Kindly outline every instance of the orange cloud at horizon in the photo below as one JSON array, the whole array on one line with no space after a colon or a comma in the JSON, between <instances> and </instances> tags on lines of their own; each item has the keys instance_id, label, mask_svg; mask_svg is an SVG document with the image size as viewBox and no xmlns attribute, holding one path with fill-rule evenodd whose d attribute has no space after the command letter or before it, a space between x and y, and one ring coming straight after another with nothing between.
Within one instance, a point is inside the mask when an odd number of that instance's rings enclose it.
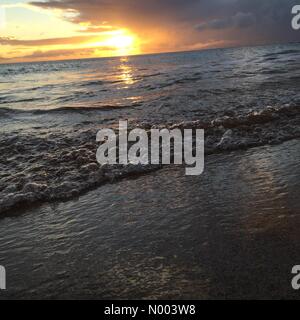
<instances>
[{"instance_id":1,"label":"orange cloud at horizon","mask_svg":"<svg viewBox=\"0 0 300 320\"><path fill-rule=\"evenodd\" d=\"M69 12L67 18L65 12L56 9L40 8L34 6L23 0L23 4L18 2L4 6L7 12L7 24L0 32L0 63L8 63L38 61L73 59L105 57L134 55L161 52L191 50L206 48L216 46L222 42L211 40L204 42L198 42L192 45L185 43L184 38L178 34L178 30L173 30L168 28L164 28L160 25L142 29L140 25L131 29L123 27L124 21L119 23L115 22L116 27L107 22L85 22L76 20L76 15L73 11L73 17Z\"/></svg>"},{"instance_id":2,"label":"orange cloud at horizon","mask_svg":"<svg viewBox=\"0 0 300 320\"><path fill-rule=\"evenodd\" d=\"M112 56L131 55L140 53L139 41L137 37L124 30L117 30L105 34L56 38L36 39L25 39L21 40L12 38L0 37L1 54L0 59L0 63L42 60L72 59L101 57Z\"/></svg>"},{"instance_id":3,"label":"orange cloud at horizon","mask_svg":"<svg viewBox=\"0 0 300 320\"><path fill-rule=\"evenodd\" d=\"M20 3L18 2L14 4L6 4L2 5L2 12L6 10L6 23L1 23L0 34L0 63L29 62L27 61L91 58L109 56L140 54L140 46L138 37L132 34L124 28L114 28L105 24L96 27L88 24L69 22L63 16L55 10L47 10L37 9L26 2Z\"/></svg>"}]
</instances>

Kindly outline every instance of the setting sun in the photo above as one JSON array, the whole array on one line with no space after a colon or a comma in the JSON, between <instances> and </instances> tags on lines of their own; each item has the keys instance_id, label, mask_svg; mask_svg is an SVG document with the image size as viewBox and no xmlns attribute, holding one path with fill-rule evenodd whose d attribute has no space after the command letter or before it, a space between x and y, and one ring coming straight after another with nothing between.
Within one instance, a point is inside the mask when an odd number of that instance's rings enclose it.
<instances>
[{"instance_id":1,"label":"setting sun","mask_svg":"<svg viewBox=\"0 0 300 320\"><path fill-rule=\"evenodd\" d=\"M125 35L121 35L113 37L107 41L107 44L115 47L118 49L127 49L132 47L134 43L134 38L133 36Z\"/></svg>"},{"instance_id":2,"label":"setting sun","mask_svg":"<svg viewBox=\"0 0 300 320\"><path fill-rule=\"evenodd\" d=\"M121 31L121 33L113 36L105 41L105 45L109 47L115 48L116 54L119 55L126 55L135 54L139 53L139 44L137 39L134 35L130 34L125 31Z\"/></svg>"},{"instance_id":3,"label":"setting sun","mask_svg":"<svg viewBox=\"0 0 300 320\"><path fill-rule=\"evenodd\" d=\"M140 54L140 44L138 38L134 35L130 33L126 30L118 30L107 34L105 38L89 44L82 44L82 48L95 48L95 55L98 56L102 54L103 48L107 48L105 54L109 53L110 56L125 56L135 54Z\"/></svg>"}]
</instances>

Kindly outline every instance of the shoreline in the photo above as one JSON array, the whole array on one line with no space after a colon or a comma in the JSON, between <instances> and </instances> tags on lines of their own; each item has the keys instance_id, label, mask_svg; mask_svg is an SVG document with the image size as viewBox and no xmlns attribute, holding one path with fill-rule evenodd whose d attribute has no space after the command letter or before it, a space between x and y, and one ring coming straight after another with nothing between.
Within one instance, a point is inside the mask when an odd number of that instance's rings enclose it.
<instances>
[{"instance_id":1,"label":"shoreline","mask_svg":"<svg viewBox=\"0 0 300 320\"><path fill-rule=\"evenodd\" d=\"M35 299L39 298L144 299L205 299L268 298L279 299L292 298L299 299L299 295L291 289L291 267L297 263L300 246L298 202L300 167L297 158L300 146L299 139L272 146L257 147L248 150L208 156L205 173L199 177L185 177L183 168L168 168L130 180L125 180L103 186L82 196L77 200L54 204L45 204L15 217L7 217L0 220L1 243L0 248L1 263L7 267L8 278L11 288L5 292L3 298ZM19 283L20 272L26 277Z\"/></svg>"}]
</instances>

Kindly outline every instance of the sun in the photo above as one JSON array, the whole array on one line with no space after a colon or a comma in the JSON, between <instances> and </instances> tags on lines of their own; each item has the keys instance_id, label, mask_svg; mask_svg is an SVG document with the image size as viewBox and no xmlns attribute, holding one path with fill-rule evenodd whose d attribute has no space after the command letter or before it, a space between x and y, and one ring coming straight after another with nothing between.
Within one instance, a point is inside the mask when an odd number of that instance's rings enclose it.
<instances>
[{"instance_id":1,"label":"sun","mask_svg":"<svg viewBox=\"0 0 300 320\"><path fill-rule=\"evenodd\" d=\"M105 35L103 38L98 41L88 44L88 48L95 48L95 56L125 56L132 55L140 53L140 42L137 36L127 30L121 29Z\"/></svg>"},{"instance_id":2,"label":"sun","mask_svg":"<svg viewBox=\"0 0 300 320\"><path fill-rule=\"evenodd\" d=\"M121 50L124 49L129 49L133 47L135 41L134 36L128 35L118 35L116 36L111 37L113 38L108 39L106 43L107 43L108 46L111 46Z\"/></svg>"},{"instance_id":3,"label":"sun","mask_svg":"<svg viewBox=\"0 0 300 320\"><path fill-rule=\"evenodd\" d=\"M139 42L136 36L126 31L122 31L118 34L113 35L104 42L106 46L114 48L115 55L121 56L125 56L133 54L137 54L140 52L139 47Z\"/></svg>"},{"instance_id":4,"label":"sun","mask_svg":"<svg viewBox=\"0 0 300 320\"><path fill-rule=\"evenodd\" d=\"M105 44L106 47L113 48L114 54L114 55L121 56L125 56L140 53L140 49L139 42L138 38L133 34L126 30L120 30L115 34L111 35L110 37L106 39Z\"/></svg>"}]
</instances>

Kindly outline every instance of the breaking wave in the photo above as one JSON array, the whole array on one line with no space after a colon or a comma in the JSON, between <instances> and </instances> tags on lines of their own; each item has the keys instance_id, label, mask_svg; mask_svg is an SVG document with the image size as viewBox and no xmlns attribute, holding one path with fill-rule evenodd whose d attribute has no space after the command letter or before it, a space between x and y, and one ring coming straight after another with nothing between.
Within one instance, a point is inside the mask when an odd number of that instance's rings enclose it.
<instances>
[{"instance_id":1,"label":"breaking wave","mask_svg":"<svg viewBox=\"0 0 300 320\"><path fill-rule=\"evenodd\" d=\"M79 196L85 192L108 182L113 182L119 179L160 169L162 165L154 165L100 166L96 161L96 150L98 146L95 141L97 127L90 129L84 129L62 134L58 132L45 131L33 134L21 132L5 133L0 136L0 164L2 169L0 173L0 213L4 213L18 207L32 204L70 199ZM268 107L260 111L250 111L244 115L233 114L216 118L211 121L196 120L157 126L150 122L134 123L133 128L138 126L149 131L153 128L205 129L205 154L224 152L269 144L277 144L290 139L300 138L300 108L295 105L285 105L281 107ZM0 113L2 114L19 111L1 108ZM70 112L69 107L60 112Z\"/></svg>"}]
</instances>

